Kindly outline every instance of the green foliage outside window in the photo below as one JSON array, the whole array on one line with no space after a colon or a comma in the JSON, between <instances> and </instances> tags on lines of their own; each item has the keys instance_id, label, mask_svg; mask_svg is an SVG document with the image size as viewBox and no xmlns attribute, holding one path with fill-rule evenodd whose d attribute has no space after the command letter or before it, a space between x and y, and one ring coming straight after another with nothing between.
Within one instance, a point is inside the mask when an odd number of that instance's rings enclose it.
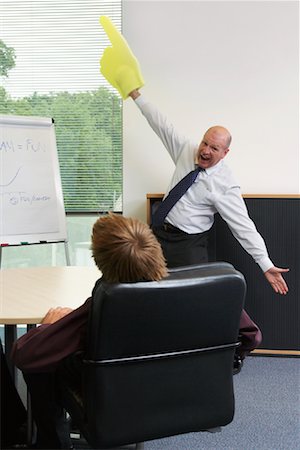
<instances>
[{"instance_id":1,"label":"green foliage outside window","mask_svg":"<svg viewBox=\"0 0 300 450\"><path fill-rule=\"evenodd\" d=\"M10 69L12 69L15 65L15 52L13 48L11 47L6 46L6 45L1 39L0 41L0 76L7 77L8 77L8 73Z\"/></svg>"},{"instance_id":2,"label":"green foliage outside window","mask_svg":"<svg viewBox=\"0 0 300 450\"><path fill-rule=\"evenodd\" d=\"M39 95L35 93L31 96L17 99L13 99L8 96L4 88L0 88L0 113L5 114L50 117L54 118L65 206L66 212L102 212L113 211L118 212L122 210L121 196L122 192L122 103L119 97L104 87L100 87L97 91L77 93L73 94L66 92Z\"/></svg>"}]
</instances>

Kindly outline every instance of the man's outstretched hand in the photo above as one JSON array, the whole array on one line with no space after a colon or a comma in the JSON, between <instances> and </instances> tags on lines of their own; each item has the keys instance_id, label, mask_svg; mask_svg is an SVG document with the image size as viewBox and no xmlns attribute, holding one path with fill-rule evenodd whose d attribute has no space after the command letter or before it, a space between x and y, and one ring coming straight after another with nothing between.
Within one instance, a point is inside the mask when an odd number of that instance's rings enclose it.
<instances>
[{"instance_id":1,"label":"man's outstretched hand","mask_svg":"<svg viewBox=\"0 0 300 450\"><path fill-rule=\"evenodd\" d=\"M130 92L143 86L144 82L137 59L132 52L126 41L119 31L115 27L109 18L105 16L100 16L100 22L110 41L112 46L106 48L100 61L100 71L109 83L118 90L123 99L127 98Z\"/></svg>"},{"instance_id":2,"label":"man's outstretched hand","mask_svg":"<svg viewBox=\"0 0 300 450\"><path fill-rule=\"evenodd\" d=\"M264 273L265 276L268 281L271 285L273 289L276 293L282 294L284 295L288 293L288 287L282 275L282 273L288 272L289 270L290 269L286 269L278 268L274 266Z\"/></svg>"}]
</instances>

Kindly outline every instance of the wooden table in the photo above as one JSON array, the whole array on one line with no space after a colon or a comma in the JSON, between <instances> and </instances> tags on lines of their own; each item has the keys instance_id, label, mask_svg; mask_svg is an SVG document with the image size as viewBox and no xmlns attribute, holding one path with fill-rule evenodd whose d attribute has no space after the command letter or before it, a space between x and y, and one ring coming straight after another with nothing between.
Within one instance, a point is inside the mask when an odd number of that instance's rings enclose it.
<instances>
[{"instance_id":1,"label":"wooden table","mask_svg":"<svg viewBox=\"0 0 300 450\"><path fill-rule=\"evenodd\" d=\"M47 312L52 307L62 306L73 308L77 308L90 296L96 280L101 277L101 273L96 266L83 267L73 266L67 266L65 267L44 267L4 269L0 270L0 324L5 324L5 344L6 354L8 355L10 351L12 343L16 338L16 325L21 324L26 324L27 326L39 324ZM9 369L13 370L11 364Z\"/></svg>"},{"instance_id":2,"label":"wooden table","mask_svg":"<svg viewBox=\"0 0 300 450\"><path fill-rule=\"evenodd\" d=\"M5 350L9 369L15 382L16 382L16 369L11 361L9 357L12 344L17 336L16 328L18 324L27 324L27 329L40 323L42 319L51 307L63 306L73 308L77 308L90 296L96 280L101 277L101 273L96 266L83 267L75 266L67 266L65 267L45 267L4 269L0 270L0 323L5 325ZM27 443L32 444L33 425L30 396L27 392Z\"/></svg>"}]
</instances>

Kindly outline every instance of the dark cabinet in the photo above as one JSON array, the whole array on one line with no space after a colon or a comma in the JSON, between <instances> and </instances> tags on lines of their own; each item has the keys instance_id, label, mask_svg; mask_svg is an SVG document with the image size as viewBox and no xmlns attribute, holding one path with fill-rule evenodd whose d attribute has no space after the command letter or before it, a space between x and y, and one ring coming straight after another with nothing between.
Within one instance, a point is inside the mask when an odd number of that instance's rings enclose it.
<instances>
[{"instance_id":1,"label":"dark cabinet","mask_svg":"<svg viewBox=\"0 0 300 450\"><path fill-rule=\"evenodd\" d=\"M285 297L275 293L267 282L260 268L254 262L251 256L246 253L231 233L226 223L216 214L215 223L210 232L209 254L211 260L224 261L230 262L238 270L244 274L247 284L247 294L245 308L254 321L258 324L263 333L263 340L260 353L267 353L300 355L300 195L245 195L244 197L250 216L253 220L258 230L265 240L271 260L278 267L287 267L291 270L284 275L289 287L289 292ZM149 223L151 222L151 209L154 203L161 200L163 194L147 194L147 215Z\"/></svg>"}]
</instances>

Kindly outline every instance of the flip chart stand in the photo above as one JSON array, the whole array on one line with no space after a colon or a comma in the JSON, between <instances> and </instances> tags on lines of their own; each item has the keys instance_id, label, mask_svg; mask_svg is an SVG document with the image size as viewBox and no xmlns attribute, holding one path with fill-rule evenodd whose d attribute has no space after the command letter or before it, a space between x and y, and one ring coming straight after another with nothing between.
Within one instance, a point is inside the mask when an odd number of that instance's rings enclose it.
<instances>
[{"instance_id":1,"label":"flip chart stand","mask_svg":"<svg viewBox=\"0 0 300 450\"><path fill-rule=\"evenodd\" d=\"M7 247L37 244L64 243L67 266L71 264L67 242L66 221L55 132L54 122L52 118L24 116L0 115L0 248L0 266L1 268L2 249Z\"/></svg>"},{"instance_id":2,"label":"flip chart stand","mask_svg":"<svg viewBox=\"0 0 300 450\"><path fill-rule=\"evenodd\" d=\"M54 244L62 243L64 244L64 248L66 263L67 266L70 266L71 264L69 249L67 241L58 241L56 242L50 242L52 243L43 242L32 244L27 244L23 243L22 245L35 245ZM13 245L9 246L5 245L6 246L1 245L0 248L0 270L2 266L2 251L5 247L6 249L12 247L17 246L18 245Z\"/></svg>"}]
</instances>

